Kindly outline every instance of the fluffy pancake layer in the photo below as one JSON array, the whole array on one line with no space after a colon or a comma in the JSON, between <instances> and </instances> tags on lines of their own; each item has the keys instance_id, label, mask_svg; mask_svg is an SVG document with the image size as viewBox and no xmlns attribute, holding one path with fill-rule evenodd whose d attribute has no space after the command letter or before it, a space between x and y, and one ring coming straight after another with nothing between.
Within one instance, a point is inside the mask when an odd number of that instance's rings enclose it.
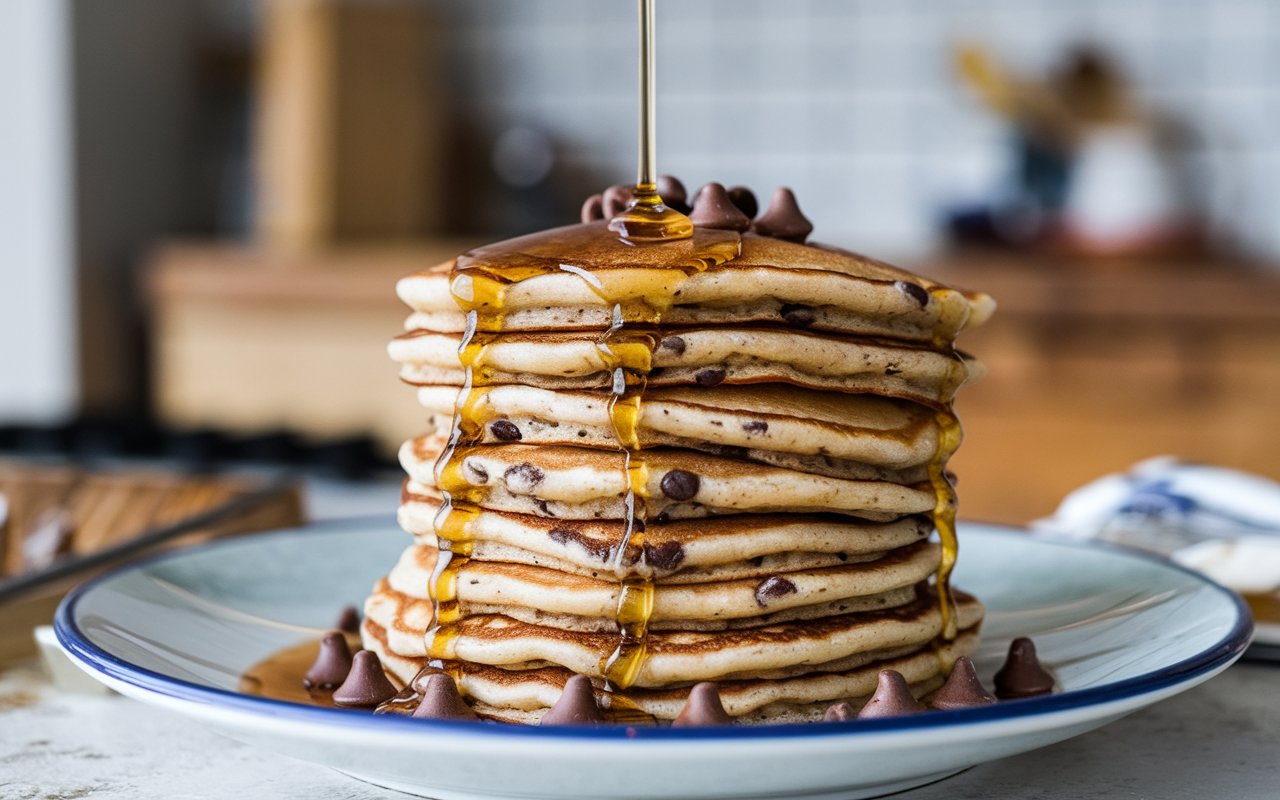
<instances>
[{"instance_id":1,"label":"fluffy pancake layer","mask_svg":"<svg viewBox=\"0 0 1280 800\"><path fill-rule=\"evenodd\" d=\"M880 336L909 341L951 341L962 328L983 323L995 309L990 297L979 293L963 293L867 257L834 248L808 246L749 234L742 237L738 257L672 283L671 271L647 269L641 264L594 271L603 293L568 271L551 270L510 286L504 297L503 331L602 330L611 324L611 303L658 294L672 297L663 317L669 325L764 323L789 324L846 334ZM455 302L450 286L465 294L465 271L460 284L451 275L453 261L401 279L396 292L414 311L409 326L457 333L465 328L465 318Z\"/></svg>"},{"instance_id":2,"label":"fluffy pancake layer","mask_svg":"<svg viewBox=\"0 0 1280 800\"><path fill-rule=\"evenodd\" d=\"M815 389L903 398L935 406L949 402L959 386L981 373L977 363L951 352L924 346L771 328L685 328L658 338L645 366L650 386L704 386L777 383ZM615 363L608 350L601 349L599 333L529 332L486 338L475 357L473 379L483 384L518 384L547 389L609 388ZM410 384L462 386L466 375L458 359L462 334L418 329L396 338L388 347L391 358L401 364L401 379Z\"/></svg>"}]
</instances>

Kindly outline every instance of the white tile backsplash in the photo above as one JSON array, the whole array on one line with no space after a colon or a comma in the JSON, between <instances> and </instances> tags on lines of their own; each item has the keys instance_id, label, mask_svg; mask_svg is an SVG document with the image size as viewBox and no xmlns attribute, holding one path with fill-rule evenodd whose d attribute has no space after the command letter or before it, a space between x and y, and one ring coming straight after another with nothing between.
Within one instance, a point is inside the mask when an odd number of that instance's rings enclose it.
<instances>
[{"instance_id":1,"label":"white tile backsplash","mask_svg":"<svg viewBox=\"0 0 1280 800\"><path fill-rule=\"evenodd\" d=\"M952 72L952 51L959 40L983 43L1012 69L1042 71L1059 62L1068 48L1085 41L1111 49L1145 101L1178 117L1196 133L1195 159L1215 228L1280 262L1280 182L1274 150L1280 147L1280 4L1272 0L750 0L658 2L660 170L681 174L693 190L705 180L753 184L763 200L780 183L793 185L821 240L898 252L923 250L937 241L942 209L974 201L1009 172L1007 127L978 106ZM442 14L459 27L447 56L468 79L462 102L489 126L535 125L564 143L573 164L596 172L604 182L629 178L633 170L635 4L618 0L474 0L441 4Z\"/></svg>"}]
</instances>

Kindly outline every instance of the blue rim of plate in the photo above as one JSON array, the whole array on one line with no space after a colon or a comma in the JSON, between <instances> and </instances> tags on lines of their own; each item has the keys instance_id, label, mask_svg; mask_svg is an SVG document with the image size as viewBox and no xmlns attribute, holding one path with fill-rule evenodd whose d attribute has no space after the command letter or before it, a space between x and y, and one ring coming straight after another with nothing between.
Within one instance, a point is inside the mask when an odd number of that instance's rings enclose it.
<instances>
[{"instance_id":1,"label":"blue rim of plate","mask_svg":"<svg viewBox=\"0 0 1280 800\"><path fill-rule=\"evenodd\" d=\"M1214 671L1236 660L1248 646L1254 629L1251 615L1244 601L1236 594L1196 572L1153 555L1106 543L1093 543L1038 537L1034 541L1057 547L1110 551L1118 555L1145 561L1191 577L1223 595L1235 609L1237 615L1228 633L1212 646L1167 668L1103 685L1038 697L1005 701L989 706L892 718L825 723L794 723L778 725L704 728L634 727L622 725L542 727L507 724L414 719L397 715L375 715L362 711L304 705L205 686L160 674L120 659L91 642L73 621L77 604L101 583L149 565L224 546L311 529L368 524L385 524L389 519L379 516L328 520L303 526L221 540L136 561L98 576L74 588L60 603L53 623L60 646L94 670L130 686L159 695L289 720L404 731L405 735L439 733L479 735L485 737L527 737L589 739L612 741L724 740L866 735L934 729L1010 720L1103 705L1156 692ZM972 521L1002 535L1025 535L1013 527Z\"/></svg>"}]
</instances>

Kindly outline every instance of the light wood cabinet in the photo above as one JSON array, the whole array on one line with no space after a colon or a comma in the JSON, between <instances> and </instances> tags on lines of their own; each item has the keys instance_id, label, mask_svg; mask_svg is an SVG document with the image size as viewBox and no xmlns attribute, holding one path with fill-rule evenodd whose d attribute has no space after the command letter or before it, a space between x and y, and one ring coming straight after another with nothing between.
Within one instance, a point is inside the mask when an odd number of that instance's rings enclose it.
<instances>
[{"instance_id":1,"label":"light wood cabinet","mask_svg":"<svg viewBox=\"0 0 1280 800\"><path fill-rule=\"evenodd\" d=\"M1280 275L1224 265L1145 266L1117 263L1084 266L1056 261L1011 262L963 258L920 265L919 272L956 285L988 291L1001 305L988 325L962 335L960 345L986 364L987 376L963 390L956 406L966 428L966 440L953 463L958 476L962 518L1020 523L1050 513L1067 492L1106 473L1120 471L1143 458L1167 454L1251 471L1280 479Z\"/></svg>"}]
</instances>

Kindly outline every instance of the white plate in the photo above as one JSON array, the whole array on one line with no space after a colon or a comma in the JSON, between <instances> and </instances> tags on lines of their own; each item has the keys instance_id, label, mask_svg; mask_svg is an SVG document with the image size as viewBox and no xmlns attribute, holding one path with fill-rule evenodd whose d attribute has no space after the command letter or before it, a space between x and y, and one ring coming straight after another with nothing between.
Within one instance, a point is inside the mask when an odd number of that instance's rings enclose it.
<instances>
[{"instance_id":1,"label":"white plate","mask_svg":"<svg viewBox=\"0 0 1280 800\"><path fill-rule=\"evenodd\" d=\"M503 797L603 800L607 798L862 798L921 785L979 763L1041 747L1082 733L1203 682L1235 661L1250 641L1250 617L1235 595L1182 568L1118 549L1031 539L1014 530L965 524L956 583L987 603L988 615L977 667L988 683L1011 637L1030 634L1066 689L1059 694L952 712L842 723L706 729L546 728L427 721L283 703L236 692L241 672L276 651L318 635L344 604L360 601L374 580L391 566L407 539L389 520L329 523L229 541L172 554L101 577L68 595L58 612L57 631L62 647L84 670L123 694L184 714L246 743L331 767L378 785L445 800Z\"/></svg>"}]
</instances>

